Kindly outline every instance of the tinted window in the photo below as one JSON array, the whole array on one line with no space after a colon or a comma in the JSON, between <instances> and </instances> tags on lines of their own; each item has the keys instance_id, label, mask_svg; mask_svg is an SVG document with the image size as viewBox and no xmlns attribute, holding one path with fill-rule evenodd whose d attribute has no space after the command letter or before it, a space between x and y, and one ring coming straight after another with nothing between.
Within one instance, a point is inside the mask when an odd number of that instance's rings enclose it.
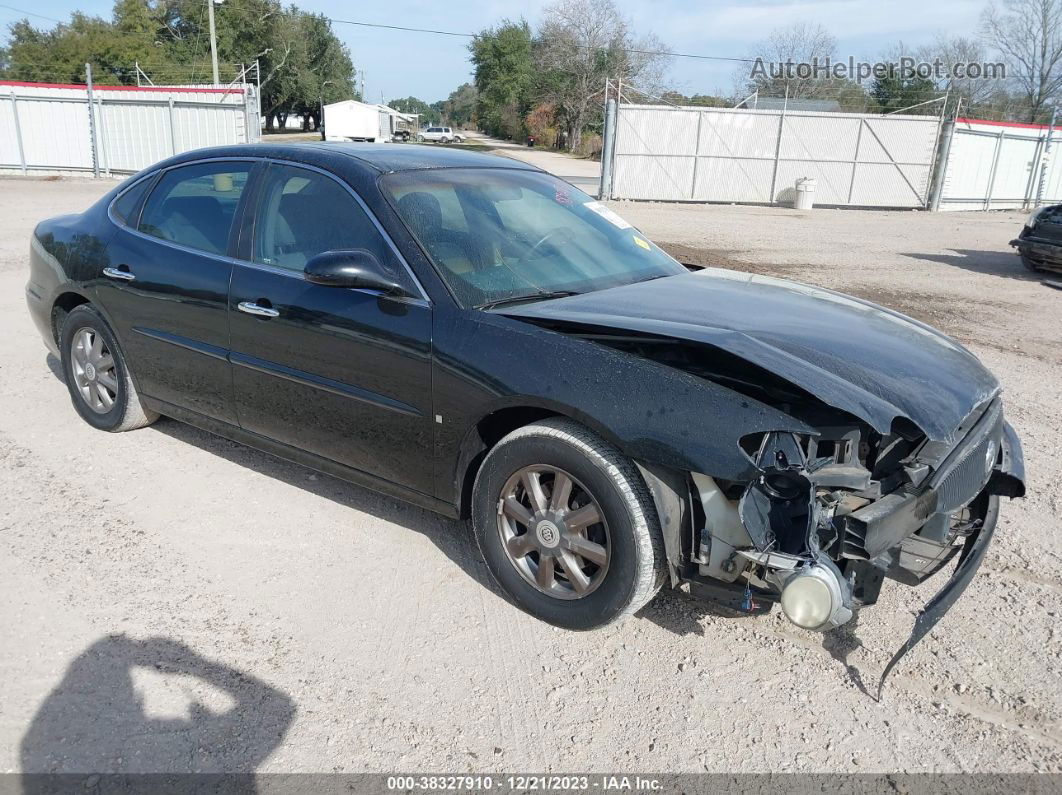
<instances>
[{"instance_id":1,"label":"tinted window","mask_svg":"<svg viewBox=\"0 0 1062 795\"><path fill-rule=\"evenodd\" d=\"M226 254L229 235L239 200L245 187L252 163L215 162L178 167L165 173L150 194L144 206L138 227L141 232L213 254Z\"/></svg>"},{"instance_id":2,"label":"tinted window","mask_svg":"<svg viewBox=\"0 0 1062 795\"><path fill-rule=\"evenodd\" d=\"M124 223L135 225L136 220L133 216L151 181L151 177L147 177L119 195L112 205L112 211L115 217Z\"/></svg>"},{"instance_id":3,"label":"tinted window","mask_svg":"<svg viewBox=\"0 0 1062 795\"><path fill-rule=\"evenodd\" d=\"M371 252L389 272L408 286L409 279L394 253L370 218L348 191L335 180L320 173L292 166L274 164L269 167L264 180L255 224L253 257L254 261L300 272L309 260L321 252L361 249Z\"/></svg>"},{"instance_id":4,"label":"tinted window","mask_svg":"<svg viewBox=\"0 0 1062 795\"><path fill-rule=\"evenodd\" d=\"M545 173L500 169L442 169L400 172L382 177L380 184L400 215L464 306L473 306L557 291L586 292L686 272L681 266L611 210L569 184Z\"/></svg>"}]
</instances>

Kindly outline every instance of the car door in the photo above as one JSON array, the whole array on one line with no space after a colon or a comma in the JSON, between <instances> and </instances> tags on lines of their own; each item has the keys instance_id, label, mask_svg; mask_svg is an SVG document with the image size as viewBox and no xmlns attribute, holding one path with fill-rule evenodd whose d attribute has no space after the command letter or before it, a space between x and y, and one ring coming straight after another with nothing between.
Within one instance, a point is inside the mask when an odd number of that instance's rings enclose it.
<instances>
[{"instance_id":1,"label":"car door","mask_svg":"<svg viewBox=\"0 0 1062 795\"><path fill-rule=\"evenodd\" d=\"M432 494L431 425L431 308L418 284L384 233L352 191L335 177L317 169L271 162L256 189L255 211L246 215L241 242L241 263L235 266L229 294L231 356L238 420L244 429L421 492ZM318 285L304 280L303 268L312 257L325 251L367 249L418 298L388 297L373 291Z\"/></svg>"},{"instance_id":2,"label":"car door","mask_svg":"<svg viewBox=\"0 0 1062 795\"><path fill-rule=\"evenodd\" d=\"M227 298L238 229L236 222L254 160L213 160L181 165L165 170L156 179L136 216L111 215L120 226L110 244L110 263L96 295L109 315L144 395L235 425L236 419L228 354Z\"/></svg>"}]
</instances>

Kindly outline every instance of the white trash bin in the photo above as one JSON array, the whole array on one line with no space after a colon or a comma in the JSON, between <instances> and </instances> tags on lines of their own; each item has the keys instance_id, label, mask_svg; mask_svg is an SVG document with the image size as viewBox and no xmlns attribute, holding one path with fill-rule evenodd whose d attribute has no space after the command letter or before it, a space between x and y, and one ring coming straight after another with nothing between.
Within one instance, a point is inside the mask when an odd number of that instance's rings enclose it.
<instances>
[{"instance_id":1,"label":"white trash bin","mask_svg":"<svg viewBox=\"0 0 1062 795\"><path fill-rule=\"evenodd\" d=\"M805 210L811 210L814 206L814 196L817 186L817 181L812 178L799 178L795 184L796 196L794 204L794 209Z\"/></svg>"}]
</instances>

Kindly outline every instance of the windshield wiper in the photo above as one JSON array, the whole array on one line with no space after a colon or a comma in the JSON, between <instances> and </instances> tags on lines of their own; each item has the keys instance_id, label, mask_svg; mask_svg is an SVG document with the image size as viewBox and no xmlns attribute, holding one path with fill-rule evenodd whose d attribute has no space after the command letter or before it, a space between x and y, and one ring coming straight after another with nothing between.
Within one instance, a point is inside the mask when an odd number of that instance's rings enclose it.
<instances>
[{"instance_id":1,"label":"windshield wiper","mask_svg":"<svg viewBox=\"0 0 1062 795\"><path fill-rule=\"evenodd\" d=\"M553 299L573 296L583 294L577 291L565 290L560 290L556 291L544 291L499 299L478 305L474 308L482 310L489 310L500 306L524 302L533 301L549 300Z\"/></svg>"}]
</instances>

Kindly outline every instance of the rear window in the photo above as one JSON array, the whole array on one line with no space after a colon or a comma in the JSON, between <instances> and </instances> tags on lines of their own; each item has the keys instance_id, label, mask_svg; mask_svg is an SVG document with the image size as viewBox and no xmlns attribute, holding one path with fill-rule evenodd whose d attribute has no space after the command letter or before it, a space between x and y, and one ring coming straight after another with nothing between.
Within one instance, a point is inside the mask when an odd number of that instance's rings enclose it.
<instances>
[{"instance_id":1,"label":"rear window","mask_svg":"<svg viewBox=\"0 0 1062 795\"><path fill-rule=\"evenodd\" d=\"M148 197L141 212L138 227L142 233L212 254L225 254L235 212L252 167L250 162L217 161L176 167L165 172Z\"/></svg>"},{"instance_id":2,"label":"rear window","mask_svg":"<svg viewBox=\"0 0 1062 795\"><path fill-rule=\"evenodd\" d=\"M135 215L151 181L151 177L146 177L121 193L112 204L113 216L123 223L135 227L138 219Z\"/></svg>"}]
</instances>

